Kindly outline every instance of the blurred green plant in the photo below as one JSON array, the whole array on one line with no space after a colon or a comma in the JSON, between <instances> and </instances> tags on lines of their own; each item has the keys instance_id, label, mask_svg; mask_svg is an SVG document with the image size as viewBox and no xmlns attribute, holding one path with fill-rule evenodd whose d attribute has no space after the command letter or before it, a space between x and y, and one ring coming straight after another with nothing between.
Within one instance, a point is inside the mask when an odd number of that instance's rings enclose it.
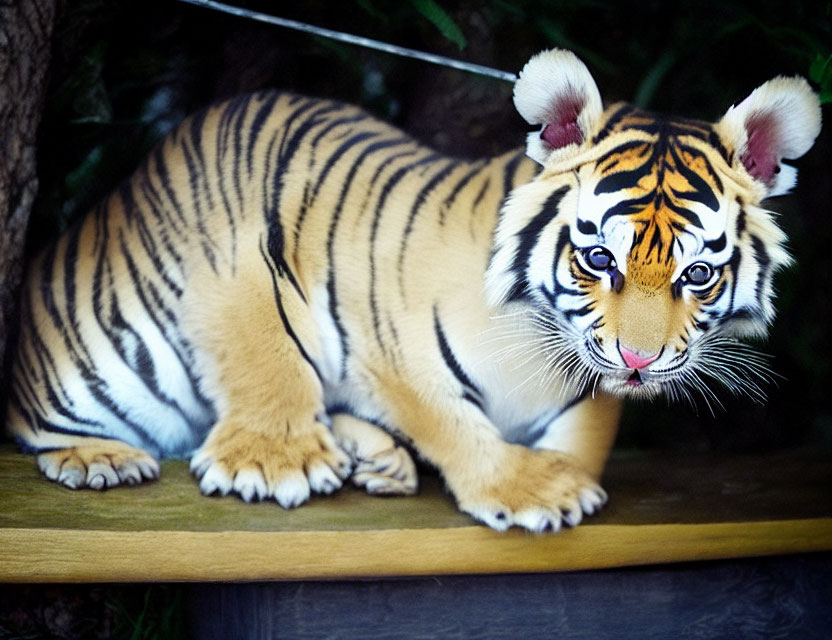
<instances>
[{"instance_id":1,"label":"blurred green plant","mask_svg":"<svg viewBox=\"0 0 832 640\"><path fill-rule=\"evenodd\" d=\"M832 54L824 56L818 53L809 70L809 76L811 80L819 86L819 96L822 104L826 104L832 102Z\"/></svg>"},{"instance_id":2,"label":"blurred green plant","mask_svg":"<svg viewBox=\"0 0 832 640\"><path fill-rule=\"evenodd\" d=\"M434 0L409 0L410 4L424 17L430 21L440 32L444 37L456 45L460 51L466 47L467 42L465 37L457 24L443 8Z\"/></svg>"},{"instance_id":3,"label":"blurred green plant","mask_svg":"<svg viewBox=\"0 0 832 640\"><path fill-rule=\"evenodd\" d=\"M115 613L115 622L114 637L132 640L180 640L185 637L185 626L182 588L165 585L146 586L141 597L132 590L115 592L108 600L108 607Z\"/></svg>"}]
</instances>

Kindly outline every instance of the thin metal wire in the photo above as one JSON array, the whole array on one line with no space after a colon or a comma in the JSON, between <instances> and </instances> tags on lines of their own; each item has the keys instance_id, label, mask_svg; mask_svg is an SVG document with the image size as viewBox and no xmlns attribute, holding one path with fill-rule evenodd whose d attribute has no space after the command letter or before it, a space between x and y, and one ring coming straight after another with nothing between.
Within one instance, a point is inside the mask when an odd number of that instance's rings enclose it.
<instances>
[{"instance_id":1,"label":"thin metal wire","mask_svg":"<svg viewBox=\"0 0 832 640\"><path fill-rule=\"evenodd\" d=\"M435 64L495 78L513 83L518 79L516 74L480 65L457 60L443 56L424 52L342 32L336 31L229 5L213 0L179 0L186 3L223 12L240 17L247 18L270 24L314 34L322 37L340 41L355 45L374 49L401 56L413 58Z\"/></svg>"}]
</instances>

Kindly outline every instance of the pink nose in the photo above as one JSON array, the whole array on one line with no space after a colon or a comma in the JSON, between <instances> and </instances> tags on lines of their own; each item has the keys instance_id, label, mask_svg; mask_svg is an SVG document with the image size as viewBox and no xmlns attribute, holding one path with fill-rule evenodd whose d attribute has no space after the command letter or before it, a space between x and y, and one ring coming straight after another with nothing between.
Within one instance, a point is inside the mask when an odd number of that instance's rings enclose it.
<instances>
[{"instance_id":1,"label":"pink nose","mask_svg":"<svg viewBox=\"0 0 832 640\"><path fill-rule=\"evenodd\" d=\"M645 357L640 356L624 347L619 345L619 351L627 367L633 369L640 369L645 367L652 363L659 357L660 353L651 356Z\"/></svg>"}]
</instances>

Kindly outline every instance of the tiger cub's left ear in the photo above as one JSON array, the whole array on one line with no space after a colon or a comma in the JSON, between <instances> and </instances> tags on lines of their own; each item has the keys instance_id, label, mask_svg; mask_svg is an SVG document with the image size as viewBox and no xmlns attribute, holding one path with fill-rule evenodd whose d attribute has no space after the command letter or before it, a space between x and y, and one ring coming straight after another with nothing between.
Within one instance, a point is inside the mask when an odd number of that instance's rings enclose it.
<instances>
[{"instance_id":1,"label":"tiger cub's left ear","mask_svg":"<svg viewBox=\"0 0 832 640\"><path fill-rule=\"evenodd\" d=\"M531 125L543 125L539 132L530 133L527 138L527 155L541 164L566 156L580 148L588 139L603 111L601 99L597 86L585 65L570 51L555 49L536 54L527 62L514 86L514 103L521 116Z\"/></svg>"},{"instance_id":2,"label":"tiger cub's left ear","mask_svg":"<svg viewBox=\"0 0 832 640\"><path fill-rule=\"evenodd\" d=\"M786 193L795 185L797 173L794 167L782 164L782 159L795 159L806 153L812 146L821 129L821 111L819 99L805 79L798 77L777 77L760 86L738 105L730 107L717 126L720 135L734 152L734 164L739 168L743 168L764 190L764 198Z\"/></svg>"}]
</instances>

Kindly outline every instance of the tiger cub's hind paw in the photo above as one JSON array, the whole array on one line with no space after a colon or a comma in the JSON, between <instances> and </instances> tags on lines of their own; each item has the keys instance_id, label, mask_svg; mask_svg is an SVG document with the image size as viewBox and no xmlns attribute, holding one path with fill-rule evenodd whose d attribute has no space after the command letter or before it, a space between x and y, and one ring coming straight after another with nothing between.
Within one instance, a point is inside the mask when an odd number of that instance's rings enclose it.
<instances>
[{"instance_id":1,"label":"tiger cub's hind paw","mask_svg":"<svg viewBox=\"0 0 832 640\"><path fill-rule=\"evenodd\" d=\"M418 488L418 476L416 467L411 456L405 448L398 445L388 433L375 425L346 414L336 414L332 419L334 435L339 444L351 457L355 466L351 480L356 486L364 488L369 495L386 496L406 496L415 494Z\"/></svg>"},{"instance_id":2,"label":"tiger cub's hind paw","mask_svg":"<svg viewBox=\"0 0 832 640\"><path fill-rule=\"evenodd\" d=\"M157 479L160 474L159 463L145 451L115 440L94 439L94 441L73 447L42 452L37 455L38 468L49 479L72 489L90 488L96 490L102 490L123 484L134 485L149 480Z\"/></svg>"},{"instance_id":3,"label":"tiger cub's hind paw","mask_svg":"<svg viewBox=\"0 0 832 640\"><path fill-rule=\"evenodd\" d=\"M312 492L329 494L341 487L344 479L349 476L352 467L350 459L338 446L326 426L315 420L287 427L285 434L267 435L229 422L215 427L208 439L192 458L190 464L191 472L200 480L200 489L204 495L236 493L246 502L259 501L273 497L284 509L298 506L308 500Z\"/></svg>"}]
</instances>

